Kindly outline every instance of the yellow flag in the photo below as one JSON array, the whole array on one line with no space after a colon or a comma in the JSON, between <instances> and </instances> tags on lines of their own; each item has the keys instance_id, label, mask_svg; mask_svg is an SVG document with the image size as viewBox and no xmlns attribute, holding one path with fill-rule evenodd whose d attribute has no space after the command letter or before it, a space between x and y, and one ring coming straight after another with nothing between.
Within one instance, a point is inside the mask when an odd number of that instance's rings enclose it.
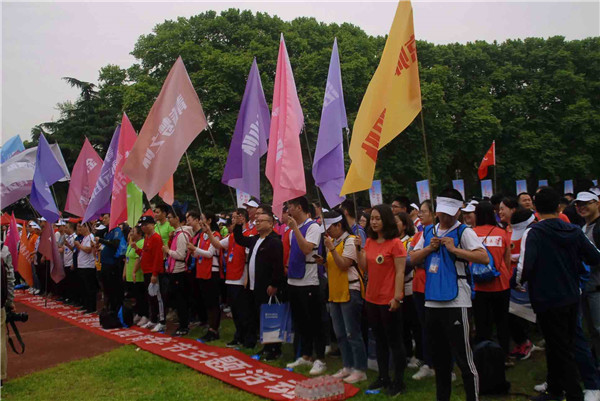
<instances>
[{"instance_id":1,"label":"yellow flag","mask_svg":"<svg viewBox=\"0 0 600 401\"><path fill-rule=\"evenodd\" d=\"M341 191L341 195L368 189L372 184L378 152L382 148L405 129L414 119L421 110L421 96L412 7L410 1L400 1L384 49L380 63L369 85L361 103L354 125L349 152L352 162Z\"/></svg>"}]
</instances>

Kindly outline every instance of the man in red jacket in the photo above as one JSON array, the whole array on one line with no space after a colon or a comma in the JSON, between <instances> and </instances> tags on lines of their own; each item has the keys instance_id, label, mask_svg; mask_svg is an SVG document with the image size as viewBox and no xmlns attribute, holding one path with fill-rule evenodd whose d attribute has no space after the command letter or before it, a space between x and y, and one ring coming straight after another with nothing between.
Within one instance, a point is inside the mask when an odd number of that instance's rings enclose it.
<instances>
[{"instance_id":1,"label":"man in red jacket","mask_svg":"<svg viewBox=\"0 0 600 401\"><path fill-rule=\"evenodd\" d=\"M143 249L139 249L134 242L130 243L140 257L140 264L144 277L144 282L146 290L146 299L149 305L150 313L150 322L141 327L151 329L155 332L164 331L166 328L166 324L163 300L167 289L163 253L163 242L161 236L155 232L155 219L151 216L142 216L138 222L145 236Z\"/></svg>"}]
</instances>

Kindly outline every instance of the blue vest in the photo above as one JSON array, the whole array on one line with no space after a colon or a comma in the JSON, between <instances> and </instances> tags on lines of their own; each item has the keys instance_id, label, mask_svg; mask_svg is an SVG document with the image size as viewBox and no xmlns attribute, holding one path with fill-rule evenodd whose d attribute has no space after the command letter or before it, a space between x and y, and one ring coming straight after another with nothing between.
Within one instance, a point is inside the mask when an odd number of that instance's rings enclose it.
<instances>
[{"instance_id":1,"label":"blue vest","mask_svg":"<svg viewBox=\"0 0 600 401\"><path fill-rule=\"evenodd\" d=\"M424 265L426 273L425 296L425 301L434 301L445 302L454 300L458 295L458 279L466 279L466 276L459 276L456 269L455 263L456 257L447 250L445 246L440 246L437 252L432 253L427 256ZM456 247L460 247L460 240L464 231L467 227L464 223L455 228L444 236L452 238ZM424 228L424 248L428 246L434 236L434 226L430 225Z\"/></svg>"},{"instance_id":2,"label":"blue vest","mask_svg":"<svg viewBox=\"0 0 600 401\"><path fill-rule=\"evenodd\" d=\"M306 264L306 255L302 251L299 246L297 241L294 237L293 231L290 235L292 239L291 242L289 259L288 264L288 278L297 279L301 279L305 276ZM312 224L318 224L313 220L299 228L301 233L305 238L307 232L309 228Z\"/></svg>"}]
</instances>

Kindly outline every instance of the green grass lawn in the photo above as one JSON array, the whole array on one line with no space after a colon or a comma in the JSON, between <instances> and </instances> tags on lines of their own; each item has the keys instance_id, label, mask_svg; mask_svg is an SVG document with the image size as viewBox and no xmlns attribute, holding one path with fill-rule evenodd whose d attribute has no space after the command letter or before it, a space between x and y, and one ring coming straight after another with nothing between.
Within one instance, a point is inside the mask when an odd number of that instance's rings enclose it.
<instances>
[{"instance_id":1,"label":"green grass lawn","mask_svg":"<svg viewBox=\"0 0 600 401\"><path fill-rule=\"evenodd\" d=\"M167 360L129 345L92 358L62 364L55 367L6 382L2 389L2 399L11 400L174 400L253 400L261 398L237 389L185 366ZM542 352L535 352L529 360L523 361L507 371L508 380L512 383L511 392L533 394L532 386L545 380L545 364ZM435 400L435 384L433 379L415 381L410 378L414 371L408 369L405 376L408 389L406 393L396 399L415 401ZM213 344L223 346L232 337L233 325L231 319L222 321L223 338ZM283 357L272 364L283 368L286 363L292 360L292 345L285 345ZM460 375L457 368L458 379L453 386L452 400L464 400ZM335 373L341 366L341 358L328 357L326 361L328 366L328 373ZM382 395L368 395L361 391L353 400L363 400L372 401L388 398ZM507 396L505 397L482 397L483 400L524 400L525 396ZM196 328L190 334L191 339L203 334L204 329ZM368 371L369 381L376 377L376 372ZM308 367L298 369L299 373L308 374ZM255 354L256 350L241 350L249 354ZM368 382L359 386L363 391L366 387ZM22 357L35 357L26 354Z\"/></svg>"}]
</instances>

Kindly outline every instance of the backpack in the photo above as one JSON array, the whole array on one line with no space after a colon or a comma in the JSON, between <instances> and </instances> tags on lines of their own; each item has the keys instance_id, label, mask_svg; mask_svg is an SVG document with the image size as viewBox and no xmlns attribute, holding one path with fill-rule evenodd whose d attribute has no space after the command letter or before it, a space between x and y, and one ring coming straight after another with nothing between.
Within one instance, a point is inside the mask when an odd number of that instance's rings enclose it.
<instances>
[{"instance_id":1,"label":"backpack","mask_svg":"<svg viewBox=\"0 0 600 401\"><path fill-rule=\"evenodd\" d=\"M495 342L486 340L479 343L473 348L473 357L479 378L479 384L480 394L508 394L511 384L506 380L505 371L505 357L503 349Z\"/></svg>"},{"instance_id":2,"label":"backpack","mask_svg":"<svg viewBox=\"0 0 600 401\"><path fill-rule=\"evenodd\" d=\"M111 329L119 328L124 327L120 320L117 312L109 310L105 308L100 311L99 316L99 321L102 328L106 330Z\"/></svg>"},{"instance_id":3,"label":"backpack","mask_svg":"<svg viewBox=\"0 0 600 401\"><path fill-rule=\"evenodd\" d=\"M496 269L495 264L493 257L491 253L485 244L486 240L494 228L494 226L486 236L482 242L483 246L487 253L489 258L489 264L469 263L469 271L473 281L476 283L483 283L491 281L500 276L500 272Z\"/></svg>"}]
</instances>

